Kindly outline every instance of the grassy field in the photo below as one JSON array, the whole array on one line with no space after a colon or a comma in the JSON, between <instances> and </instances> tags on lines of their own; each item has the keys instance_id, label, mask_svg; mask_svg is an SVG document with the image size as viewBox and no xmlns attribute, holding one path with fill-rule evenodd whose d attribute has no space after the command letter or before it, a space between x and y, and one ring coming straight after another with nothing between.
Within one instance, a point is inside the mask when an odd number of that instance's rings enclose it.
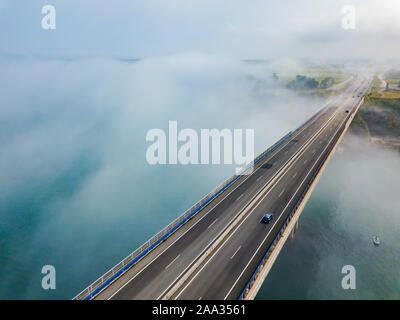
<instances>
[{"instance_id":1,"label":"grassy field","mask_svg":"<svg viewBox=\"0 0 400 320\"><path fill-rule=\"evenodd\" d=\"M337 95L341 92L337 91L333 91L325 89L310 89L308 90L296 90L297 93L303 95L314 96L323 97L327 97L333 95Z\"/></svg>"},{"instance_id":2,"label":"grassy field","mask_svg":"<svg viewBox=\"0 0 400 320\"><path fill-rule=\"evenodd\" d=\"M380 79L379 79L376 75L373 80L373 82L372 87L368 93L367 92L366 98L379 99L400 99L400 91L387 91L382 88ZM388 82L391 80L384 80Z\"/></svg>"},{"instance_id":3,"label":"grassy field","mask_svg":"<svg viewBox=\"0 0 400 320\"><path fill-rule=\"evenodd\" d=\"M346 80L351 76L348 74L337 72L331 72L323 71L319 72L315 71L305 75L307 76L315 78L318 82L320 82L324 79L330 77L334 79L334 83L337 84L342 82Z\"/></svg>"},{"instance_id":4,"label":"grassy field","mask_svg":"<svg viewBox=\"0 0 400 320\"><path fill-rule=\"evenodd\" d=\"M330 77L334 79L334 83L337 84L346 80L351 77L351 75L338 71L320 70L312 69L310 70L300 71L297 73L290 77L286 77L282 79L286 84L293 80L297 74L304 75L304 76L313 78L319 82L320 82L324 79Z\"/></svg>"},{"instance_id":5,"label":"grassy field","mask_svg":"<svg viewBox=\"0 0 400 320\"><path fill-rule=\"evenodd\" d=\"M400 80L398 79L385 79L386 82L390 84L399 84L400 82Z\"/></svg>"},{"instance_id":6,"label":"grassy field","mask_svg":"<svg viewBox=\"0 0 400 320\"><path fill-rule=\"evenodd\" d=\"M352 123L352 128L358 132L365 134L369 137L381 138L383 142L387 137L400 138L400 92L388 91L383 90L380 86L381 82L379 78L375 77L373 81L373 86L365 97L364 104L362 105Z\"/></svg>"},{"instance_id":7,"label":"grassy field","mask_svg":"<svg viewBox=\"0 0 400 320\"><path fill-rule=\"evenodd\" d=\"M367 95L364 101L364 105L369 106L367 105L372 105L383 108L386 108L396 112L400 114L400 97L395 98L377 97L371 97Z\"/></svg>"}]
</instances>

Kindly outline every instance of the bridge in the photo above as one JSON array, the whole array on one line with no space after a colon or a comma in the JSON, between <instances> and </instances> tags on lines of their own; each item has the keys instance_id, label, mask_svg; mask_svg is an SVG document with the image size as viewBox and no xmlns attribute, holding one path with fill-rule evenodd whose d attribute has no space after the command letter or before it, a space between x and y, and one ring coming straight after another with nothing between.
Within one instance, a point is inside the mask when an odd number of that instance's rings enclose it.
<instances>
[{"instance_id":1,"label":"bridge","mask_svg":"<svg viewBox=\"0 0 400 320\"><path fill-rule=\"evenodd\" d=\"M372 82L366 78L357 77L342 94L335 97L323 106L321 110L296 129L286 135L256 158L253 164L243 169L241 173L231 177L189 209L182 215L77 295L74 299L205 299L254 299L286 240L297 229L299 217L327 163L345 133L363 101L363 97ZM274 214L272 221L267 224L259 223L266 211Z\"/></svg>"}]
</instances>

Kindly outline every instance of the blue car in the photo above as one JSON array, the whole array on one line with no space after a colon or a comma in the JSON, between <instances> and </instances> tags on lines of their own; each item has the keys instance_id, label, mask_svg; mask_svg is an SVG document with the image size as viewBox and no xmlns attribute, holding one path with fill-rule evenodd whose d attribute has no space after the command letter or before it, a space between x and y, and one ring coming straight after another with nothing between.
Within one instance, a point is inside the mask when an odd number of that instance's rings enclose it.
<instances>
[{"instance_id":1,"label":"blue car","mask_svg":"<svg viewBox=\"0 0 400 320\"><path fill-rule=\"evenodd\" d=\"M266 223L267 224L272 220L273 216L274 215L270 213L266 213L261 220L262 223Z\"/></svg>"}]
</instances>

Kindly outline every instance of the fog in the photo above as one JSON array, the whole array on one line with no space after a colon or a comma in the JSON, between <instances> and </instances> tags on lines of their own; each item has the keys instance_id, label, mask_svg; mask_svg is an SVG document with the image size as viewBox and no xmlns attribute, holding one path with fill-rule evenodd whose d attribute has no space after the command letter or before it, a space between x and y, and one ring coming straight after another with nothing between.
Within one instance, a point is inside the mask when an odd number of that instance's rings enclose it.
<instances>
[{"instance_id":1,"label":"fog","mask_svg":"<svg viewBox=\"0 0 400 320\"><path fill-rule=\"evenodd\" d=\"M178 120L178 128L254 129L256 154L261 152L285 134L299 125L319 109L324 101L316 98L310 99L278 87L270 80L278 65L281 71L288 74L295 71L288 66L299 66L299 62L285 63L280 62L255 64L213 56L192 53L128 63L110 59L78 59L74 60L13 58L1 60L0 86L2 91L0 111L1 133L0 180L1 235L2 251L0 269L1 278L1 296L11 298L68 298L120 260L219 184L234 173L234 165L177 165L151 166L146 161L146 149L150 144L145 140L148 129L159 128L168 131L168 120ZM47 293L39 287L41 266L52 263L57 269L59 290Z\"/></svg>"},{"instance_id":2,"label":"fog","mask_svg":"<svg viewBox=\"0 0 400 320\"><path fill-rule=\"evenodd\" d=\"M301 216L299 222L299 228L293 240L289 239L258 295L258 299L398 299L400 290L400 258L398 254L400 247L400 224L398 188L400 177L398 171L400 160L398 152L378 147L364 138L354 135L349 131L330 161ZM343 290L340 283L345 275L340 272L345 265L353 265L356 271L356 290ZM373 235L379 235L382 244L378 247L372 244Z\"/></svg>"},{"instance_id":3,"label":"fog","mask_svg":"<svg viewBox=\"0 0 400 320\"><path fill-rule=\"evenodd\" d=\"M178 129L254 129L256 154L260 153L289 131L294 129L319 109L326 100L301 96L276 85L271 79L273 71L283 78L308 70L303 60L321 63L351 58L391 59L399 52L399 5L397 0L317 1L255 1L250 4L239 1L116 1L52 1L57 11L57 29L50 31L41 29L41 9L48 1L0 1L0 260L0 298L70 298L235 172L233 165L184 165L151 166L146 161L146 133L153 128L167 129L169 120L178 120ZM351 222L344 214L359 201L362 208L380 208L386 220L377 233L384 233L398 222L391 223L397 203L392 192L397 184L398 155L388 151L381 152L361 147L359 153L347 151L331 164L342 163L326 172L324 187L314 195L328 197L326 192L337 183L346 183L329 204L342 210L333 213L344 230L361 235L362 213L353 214ZM57 291L44 291L40 286L42 265L55 265L57 272ZM341 26L341 7L352 3L357 9L357 28L346 32ZM372 179L383 179L381 188L372 187ZM384 204L372 197L376 193L388 200ZM348 63L345 70L354 72L354 64ZM140 58L135 62L127 62L119 58ZM243 61L254 58L264 59L255 63ZM375 220L372 211L368 211L371 218L368 223Z\"/></svg>"},{"instance_id":4,"label":"fog","mask_svg":"<svg viewBox=\"0 0 400 320\"><path fill-rule=\"evenodd\" d=\"M277 2L270 0L257 0L250 3L236 0L226 1L200 0L162 0L132 1L116 0L111 3L105 0L75 0L65 1L55 0L51 2L57 10L57 30L47 31L41 29L41 7L50 3L45 0L32 1L28 0L13 1L9 0L1 0L0 5L0 37L2 41L0 52L8 54L30 54L50 56L105 56L138 58L159 57L186 52L200 52L240 58L276 58L280 57L301 58L362 58L381 59L396 58L400 48L398 38L400 31L400 3L396 0L307 0L297 1L285 0ZM342 20L344 16L342 9L346 4L355 7L356 19L355 29L346 30L342 28Z\"/></svg>"}]
</instances>

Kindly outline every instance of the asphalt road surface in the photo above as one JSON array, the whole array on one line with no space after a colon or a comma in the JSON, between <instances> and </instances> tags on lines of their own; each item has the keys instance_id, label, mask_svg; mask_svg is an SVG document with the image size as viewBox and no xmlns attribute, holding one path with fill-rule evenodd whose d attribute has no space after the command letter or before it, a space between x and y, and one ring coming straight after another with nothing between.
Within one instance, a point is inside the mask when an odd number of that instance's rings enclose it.
<instances>
[{"instance_id":1,"label":"asphalt road surface","mask_svg":"<svg viewBox=\"0 0 400 320\"><path fill-rule=\"evenodd\" d=\"M315 118L300 129L277 149L259 163L251 175L241 177L239 183L225 191L218 202L196 222L160 254L152 259L148 265L111 295L110 299L161 299L168 291L196 261L199 257L249 204L271 181L294 156L300 155L285 172L270 187L268 193L237 226L229 237L208 259L201 268L180 289L173 298L180 299L237 299L244 287L298 199L305 187L307 180L332 146L337 135L359 100L358 93L366 90L366 80L356 79L352 86L325 107ZM268 212L275 214L273 220L268 224L260 223L261 217ZM310 145L300 154L299 151L311 140Z\"/></svg>"}]
</instances>

